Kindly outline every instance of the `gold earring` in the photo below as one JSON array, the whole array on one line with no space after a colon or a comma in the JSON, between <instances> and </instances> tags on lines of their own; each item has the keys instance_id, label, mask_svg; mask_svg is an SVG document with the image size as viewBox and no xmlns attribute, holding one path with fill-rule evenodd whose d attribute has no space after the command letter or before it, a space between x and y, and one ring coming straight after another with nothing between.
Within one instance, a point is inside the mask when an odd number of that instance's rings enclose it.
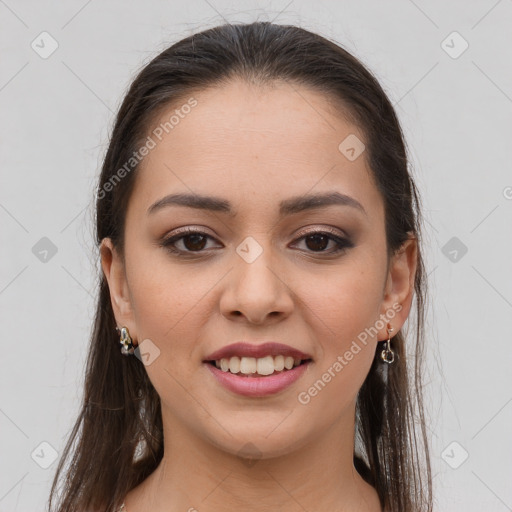
<instances>
[{"instance_id":1,"label":"gold earring","mask_svg":"<svg viewBox=\"0 0 512 512\"><path fill-rule=\"evenodd\" d=\"M120 336L121 353L124 355L132 355L134 352L134 346L127 327L121 327L120 330L117 326L116 329Z\"/></svg>"},{"instance_id":2,"label":"gold earring","mask_svg":"<svg viewBox=\"0 0 512 512\"><path fill-rule=\"evenodd\" d=\"M394 329L389 323L387 328L388 334L388 340L386 341L386 345L384 349L382 350L381 354L381 358L384 362L389 364L393 363L395 358L395 354L391 348L390 341L391 340L390 336Z\"/></svg>"}]
</instances>

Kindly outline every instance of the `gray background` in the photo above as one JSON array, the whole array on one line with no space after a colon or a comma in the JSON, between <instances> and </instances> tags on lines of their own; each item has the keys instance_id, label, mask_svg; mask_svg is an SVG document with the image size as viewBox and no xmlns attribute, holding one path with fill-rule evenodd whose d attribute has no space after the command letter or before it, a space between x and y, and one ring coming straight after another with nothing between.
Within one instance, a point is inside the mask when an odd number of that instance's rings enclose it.
<instances>
[{"instance_id":1,"label":"gray background","mask_svg":"<svg viewBox=\"0 0 512 512\"><path fill-rule=\"evenodd\" d=\"M432 295L427 327L428 342L426 391L432 438L436 511L512 511L511 458L512 387L510 383L512 314L512 175L511 171L512 49L512 0L481 0L469 2L357 1L261 1L191 0L183 3L158 1L133 2L76 0L65 2L0 0L0 173L1 264L0 269L1 353L0 364L0 512L43 510L55 466L51 446L59 455L78 409L87 344L92 319L98 262L92 238L93 190L115 112L135 71L165 47L192 32L224 22L263 20L297 24L337 40L375 72L394 103L405 132L417 181L423 198L426 219L425 246ZM52 39L59 45L53 54L40 56L51 49Z\"/></svg>"}]
</instances>

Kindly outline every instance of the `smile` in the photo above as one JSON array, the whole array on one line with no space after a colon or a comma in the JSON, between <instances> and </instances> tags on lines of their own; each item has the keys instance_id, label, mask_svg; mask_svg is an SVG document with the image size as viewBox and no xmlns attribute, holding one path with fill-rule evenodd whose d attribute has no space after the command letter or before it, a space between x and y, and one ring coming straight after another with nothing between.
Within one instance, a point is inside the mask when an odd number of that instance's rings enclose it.
<instances>
[{"instance_id":1,"label":"smile","mask_svg":"<svg viewBox=\"0 0 512 512\"><path fill-rule=\"evenodd\" d=\"M267 372L262 375L258 371L247 373L238 372L232 374L231 367L231 362L233 358L217 361L210 361L202 363L213 376L216 383L229 392L252 398L274 395L288 388L310 369L311 359L305 360L298 359L298 365L293 358L287 360L281 356L270 356L257 359L252 357L235 357L233 370L236 370L237 358L241 369L245 370L249 367L257 370L259 361L264 359L262 370L259 371ZM290 369L283 366L283 370L275 370L285 364L281 359L285 359ZM220 365L224 364L224 368L228 365L227 369L217 368L216 362ZM272 373L269 371L272 358ZM244 364L244 359L248 360Z\"/></svg>"},{"instance_id":2,"label":"smile","mask_svg":"<svg viewBox=\"0 0 512 512\"><path fill-rule=\"evenodd\" d=\"M210 362L223 372L229 372L236 375L255 376L268 376L276 373L291 370L306 361L289 356L280 355L274 356L269 355L261 358L247 357L242 357L234 356L230 358L223 358Z\"/></svg>"}]
</instances>

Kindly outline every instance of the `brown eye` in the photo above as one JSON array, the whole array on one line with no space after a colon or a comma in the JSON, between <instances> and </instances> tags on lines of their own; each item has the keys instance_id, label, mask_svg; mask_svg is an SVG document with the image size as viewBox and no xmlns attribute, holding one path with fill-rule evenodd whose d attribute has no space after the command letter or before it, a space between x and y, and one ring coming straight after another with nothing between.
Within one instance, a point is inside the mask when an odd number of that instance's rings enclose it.
<instances>
[{"instance_id":1,"label":"brown eye","mask_svg":"<svg viewBox=\"0 0 512 512\"><path fill-rule=\"evenodd\" d=\"M349 239L336 236L330 233L321 231L317 231L305 235L298 239L300 241L304 241L306 248L306 252L310 252L329 255L330 254L334 254L355 246ZM333 242L333 248L330 250L326 250L328 247L330 242Z\"/></svg>"},{"instance_id":2,"label":"brown eye","mask_svg":"<svg viewBox=\"0 0 512 512\"><path fill-rule=\"evenodd\" d=\"M182 237L183 243L187 250L194 251L202 250L206 244L207 237L200 234L193 234Z\"/></svg>"},{"instance_id":3,"label":"brown eye","mask_svg":"<svg viewBox=\"0 0 512 512\"><path fill-rule=\"evenodd\" d=\"M165 248L170 252L185 256L191 254L196 253L200 254L207 251L204 250L209 239L214 240L214 238L207 234L197 230L187 229L176 235L163 239L160 243L161 246ZM181 247L176 246L181 242Z\"/></svg>"},{"instance_id":4,"label":"brown eye","mask_svg":"<svg viewBox=\"0 0 512 512\"><path fill-rule=\"evenodd\" d=\"M323 251L327 247L331 237L321 234L315 234L313 235L309 235L305 238L307 247L314 251Z\"/></svg>"}]
</instances>

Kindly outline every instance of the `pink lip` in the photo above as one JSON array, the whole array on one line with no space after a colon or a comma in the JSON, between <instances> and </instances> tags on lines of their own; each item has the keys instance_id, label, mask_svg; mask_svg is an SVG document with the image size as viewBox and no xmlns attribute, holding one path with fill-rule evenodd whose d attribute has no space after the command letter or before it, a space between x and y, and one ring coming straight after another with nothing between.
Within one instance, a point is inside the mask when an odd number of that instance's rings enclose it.
<instances>
[{"instance_id":1,"label":"pink lip","mask_svg":"<svg viewBox=\"0 0 512 512\"><path fill-rule=\"evenodd\" d=\"M261 358L269 355L274 356L280 355L293 357L295 359L302 359L300 360L313 359L310 355L304 353L290 346L278 343L271 342L255 345L244 342L239 342L224 347L212 353L205 358L205 361L212 361L219 360L223 358L229 358L234 356L243 357L248 357Z\"/></svg>"},{"instance_id":2,"label":"pink lip","mask_svg":"<svg viewBox=\"0 0 512 512\"><path fill-rule=\"evenodd\" d=\"M290 370L286 370L267 376L261 376L254 374L248 376L240 375L236 375L229 372L225 372L208 363L205 364L219 383L232 392L242 395L252 397L262 397L277 393L292 385L296 381L306 372L309 366L310 362L306 362Z\"/></svg>"}]
</instances>

